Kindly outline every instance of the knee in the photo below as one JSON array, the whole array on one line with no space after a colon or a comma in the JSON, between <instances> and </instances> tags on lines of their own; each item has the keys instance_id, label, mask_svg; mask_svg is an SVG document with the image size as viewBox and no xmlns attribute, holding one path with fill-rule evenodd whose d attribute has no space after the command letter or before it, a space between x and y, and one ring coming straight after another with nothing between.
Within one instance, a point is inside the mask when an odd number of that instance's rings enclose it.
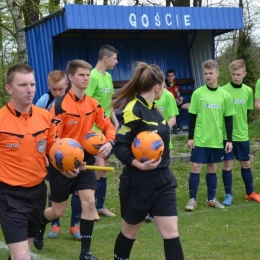
<instances>
[{"instance_id":1,"label":"knee","mask_svg":"<svg viewBox=\"0 0 260 260\"><path fill-rule=\"evenodd\" d=\"M16 253L18 254L12 254L11 252L11 259L14 260L26 260L30 259L30 254L29 249L27 250L21 250L18 252Z\"/></svg>"},{"instance_id":2,"label":"knee","mask_svg":"<svg viewBox=\"0 0 260 260\"><path fill-rule=\"evenodd\" d=\"M59 217L63 216L64 212L65 212L66 208L65 209L63 208L58 208L52 207L52 214L55 219L57 218L61 218Z\"/></svg>"}]
</instances>

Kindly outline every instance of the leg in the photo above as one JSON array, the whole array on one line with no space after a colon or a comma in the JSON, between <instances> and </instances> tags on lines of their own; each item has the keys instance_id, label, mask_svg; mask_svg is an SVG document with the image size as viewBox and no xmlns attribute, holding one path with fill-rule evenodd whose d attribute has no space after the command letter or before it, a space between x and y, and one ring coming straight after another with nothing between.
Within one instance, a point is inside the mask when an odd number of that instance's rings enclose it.
<instances>
[{"instance_id":1,"label":"leg","mask_svg":"<svg viewBox=\"0 0 260 260\"><path fill-rule=\"evenodd\" d=\"M177 260L184 260L184 257L181 244L179 239L178 226L177 227L178 221L178 217L176 216L165 217L158 216L154 216L154 218L158 228L160 234L164 240L164 247L166 260L176 259Z\"/></svg>"},{"instance_id":2,"label":"leg","mask_svg":"<svg viewBox=\"0 0 260 260\"><path fill-rule=\"evenodd\" d=\"M80 196L74 193L71 197L71 218L70 233L76 240L80 240L81 238L80 230L79 225L79 223L82 211L80 198L78 197Z\"/></svg>"},{"instance_id":3,"label":"leg","mask_svg":"<svg viewBox=\"0 0 260 260\"><path fill-rule=\"evenodd\" d=\"M142 224L142 222L135 225L128 224L125 220L122 219L122 230L119 234L116 240L114 248L114 260L125 259L129 259L131 250L139 230Z\"/></svg>"},{"instance_id":4,"label":"leg","mask_svg":"<svg viewBox=\"0 0 260 260\"><path fill-rule=\"evenodd\" d=\"M225 206L229 206L231 205L233 200L232 189L232 170L233 160L224 160L223 162L222 177L224 185L226 195L224 200L223 203Z\"/></svg>"},{"instance_id":5,"label":"leg","mask_svg":"<svg viewBox=\"0 0 260 260\"><path fill-rule=\"evenodd\" d=\"M14 259L29 260L31 259L30 254L30 252L28 240L24 241L15 243L8 244L8 246L10 253L11 259L16 260Z\"/></svg>"}]
</instances>

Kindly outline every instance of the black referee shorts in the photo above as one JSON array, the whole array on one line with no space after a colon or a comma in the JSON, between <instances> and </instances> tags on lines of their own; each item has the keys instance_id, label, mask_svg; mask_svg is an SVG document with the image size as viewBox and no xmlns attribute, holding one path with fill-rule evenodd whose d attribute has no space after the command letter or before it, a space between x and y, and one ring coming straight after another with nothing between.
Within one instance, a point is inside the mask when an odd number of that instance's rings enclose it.
<instances>
[{"instance_id":1,"label":"black referee shorts","mask_svg":"<svg viewBox=\"0 0 260 260\"><path fill-rule=\"evenodd\" d=\"M135 172L131 169L124 168L122 175L120 177L119 191L121 208L121 217L128 223L133 225L142 222L147 214L148 213L154 216L178 216L177 211L176 194L175 189L177 185L176 181L172 173L169 168L158 169L151 171Z\"/></svg>"},{"instance_id":2,"label":"black referee shorts","mask_svg":"<svg viewBox=\"0 0 260 260\"><path fill-rule=\"evenodd\" d=\"M80 172L77 177L73 178L68 178L66 177L57 170L50 164L49 167L49 179L51 194L51 201L58 203L61 202L66 201L69 197L69 195L75 193L75 191L90 189L95 190L97 189L96 179L95 172L92 170L80 171Z\"/></svg>"},{"instance_id":3,"label":"black referee shorts","mask_svg":"<svg viewBox=\"0 0 260 260\"><path fill-rule=\"evenodd\" d=\"M35 237L38 233L45 208L46 202L47 192L47 188L44 180L42 183L36 186L28 188L20 187L13 187L6 184L0 183L0 221L2 230L5 238L6 244L8 244L26 241L29 238Z\"/></svg>"}]
</instances>

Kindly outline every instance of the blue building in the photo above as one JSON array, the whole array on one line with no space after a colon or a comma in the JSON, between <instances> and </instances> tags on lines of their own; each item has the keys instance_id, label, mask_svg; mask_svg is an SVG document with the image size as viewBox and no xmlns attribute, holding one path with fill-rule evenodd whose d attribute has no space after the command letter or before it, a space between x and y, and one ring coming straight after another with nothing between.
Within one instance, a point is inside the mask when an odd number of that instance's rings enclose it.
<instances>
[{"instance_id":1,"label":"blue building","mask_svg":"<svg viewBox=\"0 0 260 260\"><path fill-rule=\"evenodd\" d=\"M101 46L107 44L114 46L119 52L118 59L119 63L111 73L114 81L128 81L131 77L131 66L134 61L140 60L159 65L164 72L170 68L175 69L177 78L194 79L195 85L187 85L183 88L192 89L204 84L202 69L201 65L203 61L214 57L215 48L214 43L214 38L219 35L234 30L243 28L242 8L205 8L183 7L145 7L121 6L75 5L66 5L63 9L46 17L31 25L24 28L26 35L26 42L28 51L29 63L35 70L37 86L36 100L47 91L47 74L54 69L65 70L69 60L76 59L84 59L95 67L98 57L98 52Z\"/></svg>"}]
</instances>

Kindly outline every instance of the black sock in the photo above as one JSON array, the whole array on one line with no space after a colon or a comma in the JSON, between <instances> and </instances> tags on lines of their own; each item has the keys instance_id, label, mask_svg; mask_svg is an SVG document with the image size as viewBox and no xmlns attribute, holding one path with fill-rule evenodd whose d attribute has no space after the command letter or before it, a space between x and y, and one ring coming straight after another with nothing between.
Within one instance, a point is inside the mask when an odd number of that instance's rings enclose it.
<instances>
[{"instance_id":1,"label":"black sock","mask_svg":"<svg viewBox=\"0 0 260 260\"><path fill-rule=\"evenodd\" d=\"M114 248L114 260L125 260L129 259L130 254L133 244L135 240L136 239L130 239L126 237L120 232L116 240Z\"/></svg>"},{"instance_id":2,"label":"black sock","mask_svg":"<svg viewBox=\"0 0 260 260\"><path fill-rule=\"evenodd\" d=\"M92 220L80 219L80 224L81 242L81 253L86 253L90 251L90 247L92 236L93 229L94 225L94 220Z\"/></svg>"},{"instance_id":3,"label":"black sock","mask_svg":"<svg viewBox=\"0 0 260 260\"><path fill-rule=\"evenodd\" d=\"M166 260L173 260L171 259L180 260L184 260L184 256L183 253L182 248L179 237L175 238L169 239L164 239L164 248Z\"/></svg>"},{"instance_id":4,"label":"black sock","mask_svg":"<svg viewBox=\"0 0 260 260\"><path fill-rule=\"evenodd\" d=\"M10 254L7 260L11 260L11 257Z\"/></svg>"},{"instance_id":5,"label":"black sock","mask_svg":"<svg viewBox=\"0 0 260 260\"><path fill-rule=\"evenodd\" d=\"M41 223L39 232L37 237L42 238L44 237L44 233L46 228L46 225L52 221L49 221L44 215L41 222Z\"/></svg>"}]
</instances>

